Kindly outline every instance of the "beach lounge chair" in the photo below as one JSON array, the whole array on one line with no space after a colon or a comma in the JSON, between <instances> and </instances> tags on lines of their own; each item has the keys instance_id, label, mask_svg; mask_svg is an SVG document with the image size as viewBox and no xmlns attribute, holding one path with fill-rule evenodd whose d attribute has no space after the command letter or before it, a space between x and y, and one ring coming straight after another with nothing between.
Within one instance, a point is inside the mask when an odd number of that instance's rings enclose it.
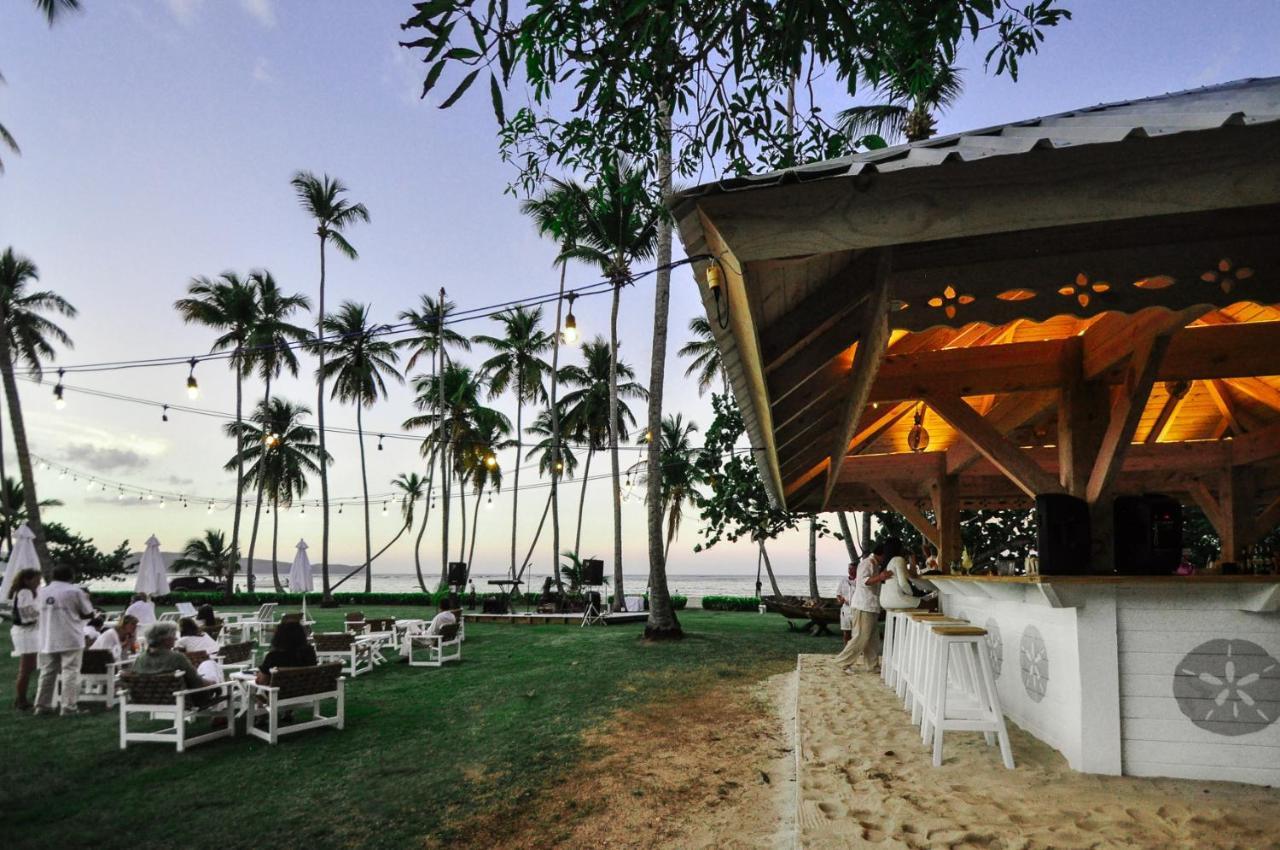
<instances>
[{"instance_id":1,"label":"beach lounge chair","mask_svg":"<svg viewBox=\"0 0 1280 850\"><path fill-rule=\"evenodd\" d=\"M256 636L260 642L263 629L274 625L274 613L278 603L263 603L256 612L249 613L239 612L223 613L224 626L230 630L235 630L243 640Z\"/></svg>"},{"instance_id":2,"label":"beach lounge chair","mask_svg":"<svg viewBox=\"0 0 1280 850\"><path fill-rule=\"evenodd\" d=\"M120 749L126 749L129 742L174 743L178 752L184 752L186 747L234 735L234 707L232 697L233 683L229 681L185 690L181 670L173 673L149 674L122 673L119 678L121 688L120 705ZM130 715L143 714L150 720L171 720L173 726L156 731L131 731L129 727ZM202 718L225 718L224 724L215 724L210 731L197 735L190 735L187 725Z\"/></svg>"},{"instance_id":3,"label":"beach lounge chair","mask_svg":"<svg viewBox=\"0 0 1280 850\"><path fill-rule=\"evenodd\" d=\"M247 729L249 734L273 744L277 743L279 736L326 726L333 726L340 730L344 728L345 711L343 665L338 662L311 667L275 668L270 671L270 685L250 684L250 715ZM280 725L282 711L291 711L300 707L310 707L312 719ZM327 716L321 713L322 703L328 700L335 700L335 713ZM266 717L266 728L259 728L256 722L261 717Z\"/></svg>"},{"instance_id":4,"label":"beach lounge chair","mask_svg":"<svg viewBox=\"0 0 1280 850\"><path fill-rule=\"evenodd\" d=\"M229 674L236 672L243 672L254 665L254 652L255 646L252 641L245 641L235 644L227 644L222 647L218 657L224 672Z\"/></svg>"},{"instance_id":5,"label":"beach lounge chair","mask_svg":"<svg viewBox=\"0 0 1280 850\"><path fill-rule=\"evenodd\" d=\"M447 661L460 661L462 656L460 625L455 623L443 627L438 635L428 634L428 625L424 624L412 627L405 635L405 639L408 643L408 661L411 666L419 666L442 667Z\"/></svg>"},{"instance_id":6,"label":"beach lounge chair","mask_svg":"<svg viewBox=\"0 0 1280 850\"><path fill-rule=\"evenodd\" d=\"M337 633L318 633L314 635L314 645L318 661L322 663L329 661L340 661L343 665L343 672L354 678L373 669L373 658L374 644L358 640L356 636L346 632Z\"/></svg>"},{"instance_id":7,"label":"beach lounge chair","mask_svg":"<svg viewBox=\"0 0 1280 850\"><path fill-rule=\"evenodd\" d=\"M166 612L158 615L158 622L170 622L177 623L181 618L180 612Z\"/></svg>"}]
</instances>

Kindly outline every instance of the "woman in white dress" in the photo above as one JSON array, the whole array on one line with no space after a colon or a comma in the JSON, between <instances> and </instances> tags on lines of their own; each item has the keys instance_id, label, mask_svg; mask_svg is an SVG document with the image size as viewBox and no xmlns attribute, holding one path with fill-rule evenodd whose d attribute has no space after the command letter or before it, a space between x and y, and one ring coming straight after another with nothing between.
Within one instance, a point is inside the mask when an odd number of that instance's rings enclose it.
<instances>
[{"instance_id":1,"label":"woman in white dress","mask_svg":"<svg viewBox=\"0 0 1280 850\"><path fill-rule=\"evenodd\" d=\"M20 660L15 686L15 708L20 711L30 711L32 706L28 699L28 688L31 675L36 668L40 643L38 625L38 608L36 604L36 594L41 582L41 572L33 568L19 571L10 590L14 620L11 632L13 647L12 655Z\"/></svg>"},{"instance_id":2,"label":"woman in white dress","mask_svg":"<svg viewBox=\"0 0 1280 850\"><path fill-rule=\"evenodd\" d=\"M889 559L886 569L894 577L882 585L880 593L880 604L884 609L913 609L919 606L921 598L915 595L910 580L912 576L906 560L903 556L900 542L895 539L885 540L885 554Z\"/></svg>"}]
</instances>

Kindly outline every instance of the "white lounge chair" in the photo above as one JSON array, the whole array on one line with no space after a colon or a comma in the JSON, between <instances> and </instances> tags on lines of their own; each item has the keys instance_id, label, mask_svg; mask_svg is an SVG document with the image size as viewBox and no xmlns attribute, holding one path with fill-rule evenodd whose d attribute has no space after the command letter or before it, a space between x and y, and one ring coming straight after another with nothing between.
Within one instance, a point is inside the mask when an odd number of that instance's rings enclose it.
<instances>
[{"instance_id":1,"label":"white lounge chair","mask_svg":"<svg viewBox=\"0 0 1280 850\"><path fill-rule=\"evenodd\" d=\"M460 661L462 657L462 640L460 636L460 625L456 623L444 626L438 634L429 634L429 626L425 624L411 627L404 637L408 644L408 661L411 666L420 666L441 667L448 661Z\"/></svg>"},{"instance_id":2,"label":"white lounge chair","mask_svg":"<svg viewBox=\"0 0 1280 850\"><path fill-rule=\"evenodd\" d=\"M155 742L175 744L178 752L184 752L185 748L224 737L234 737L234 702L232 698L233 683L228 681L191 689L183 688L183 671L173 673L151 674L123 673L120 677L121 690L120 711L120 748L125 750L129 742ZM173 726L157 731L130 731L128 718L135 714L146 715L149 720L172 720ZM226 724L194 737L188 733L187 724L201 719L224 717Z\"/></svg>"},{"instance_id":3,"label":"white lounge chair","mask_svg":"<svg viewBox=\"0 0 1280 850\"><path fill-rule=\"evenodd\" d=\"M355 636L346 632L338 633L318 633L314 635L314 643L317 659L322 663L329 661L340 661L343 665L343 672L353 678L372 670L374 665L373 654L375 645L370 642L361 641Z\"/></svg>"},{"instance_id":4,"label":"white lounge chair","mask_svg":"<svg viewBox=\"0 0 1280 850\"><path fill-rule=\"evenodd\" d=\"M246 728L249 734L273 744L277 743L279 736L326 726L333 726L340 730L344 728L345 713L344 680L340 662L311 667L277 668L270 671L270 685L249 684L250 713ZM312 710L312 719L280 725L281 712L307 706ZM322 703L328 700L335 700L335 711L333 715L322 715ZM267 719L266 729L259 728L255 721L263 716Z\"/></svg>"},{"instance_id":5,"label":"white lounge chair","mask_svg":"<svg viewBox=\"0 0 1280 850\"><path fill-rule=\"evenodd\" d=\"M261 643L263 629L274 626L274 613L278 603L263 603L256 612L229 612L222 615L225 629L237 631L242 639L257 638Z\"/></svg>"}]
</instances>

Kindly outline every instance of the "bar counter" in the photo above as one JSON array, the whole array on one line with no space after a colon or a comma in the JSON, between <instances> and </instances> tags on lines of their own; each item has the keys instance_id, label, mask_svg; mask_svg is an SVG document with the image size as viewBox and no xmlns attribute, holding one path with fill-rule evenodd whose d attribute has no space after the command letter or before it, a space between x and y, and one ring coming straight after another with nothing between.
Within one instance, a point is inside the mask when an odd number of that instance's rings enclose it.
<instances>
[{"instance_id":1,"label":"bar counter","mask_svg":"<svg viewBox=\"0 0 1280 850\"><path fill-rule=\"evenodd\" d=\"M979 576L943 575L924 578L939 590L942 611L988 629L987 643L1004 712L1014 722L1061 752L1075 770L1095 773L1227 780L1280 787L1280 576Z\"/></svg>"}]
</instances>

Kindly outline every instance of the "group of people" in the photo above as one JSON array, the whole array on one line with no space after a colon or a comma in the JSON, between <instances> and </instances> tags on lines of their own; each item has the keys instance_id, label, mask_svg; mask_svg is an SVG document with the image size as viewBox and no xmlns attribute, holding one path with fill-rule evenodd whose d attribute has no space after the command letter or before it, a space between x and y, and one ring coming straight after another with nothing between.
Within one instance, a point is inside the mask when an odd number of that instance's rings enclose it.
<instances>
[{"instance_id":1,"label":"group of people","mask_svg":"<svg viewBox=\"0 0 1280 850\"><path fill-rule=\"evenodd\" d=\"M853 672L860 661L863 669L873 671L878 669L880 653L879 616L883 609L910 609L919 607L929 593L912 582L917 575L937 570L937 550L931 546L926 549L922 558L913 553L905 554L901 541L896 538L888 538L879 543L858 563L849 565L848 575L839 584L837 598L841 605L841 627L844 645L835 660L847 672Z\"/></svg>"}]
</instances>

